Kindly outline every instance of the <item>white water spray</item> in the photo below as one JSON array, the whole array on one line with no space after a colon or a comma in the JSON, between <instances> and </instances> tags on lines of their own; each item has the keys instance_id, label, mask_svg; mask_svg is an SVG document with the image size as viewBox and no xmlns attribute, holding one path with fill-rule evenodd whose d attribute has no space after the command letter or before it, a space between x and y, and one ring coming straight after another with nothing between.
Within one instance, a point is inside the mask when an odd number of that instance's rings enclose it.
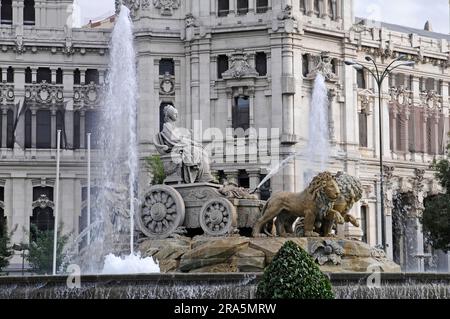
<instances>
[{"instance_id":1,"label":"white water spray","mask_svg":"<svg viewBox=\"0 0 450 319\"><path fill-rule=\"evenodd\" d=\"M305 186L309 184L315 175L319 172L326 170L329 160L330 147L329 142L329 130L328 107L329 107L328 92L326 85L324 76L320 73L317 73L315 80L310 107L309 122L309 138L307 147L305 151L306 157L306 167Z\"/></svg>"}]
</instances>

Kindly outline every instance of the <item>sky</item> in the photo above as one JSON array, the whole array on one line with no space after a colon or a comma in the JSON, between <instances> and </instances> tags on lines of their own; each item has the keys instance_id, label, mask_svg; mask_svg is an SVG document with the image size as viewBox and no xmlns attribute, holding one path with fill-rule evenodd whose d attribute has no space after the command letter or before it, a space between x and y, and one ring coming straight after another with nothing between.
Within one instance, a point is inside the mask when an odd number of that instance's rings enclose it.
<instances>
[{"instance_id":1,"label":"sky","mask_svg":"<svg viewBox=\"0 0 450 319\"><path fill-rule=\"evenodd\" d=\"M422 29L428 19L430 21L434 32L449 33L449 7L448 0L354 0L355 16L369 18L374 20L387 22ZM77 0L80 6L82 23L86 23L90 20L96 20L105 17L114 12L114 0Z\"/></svg>"}]
</instances>

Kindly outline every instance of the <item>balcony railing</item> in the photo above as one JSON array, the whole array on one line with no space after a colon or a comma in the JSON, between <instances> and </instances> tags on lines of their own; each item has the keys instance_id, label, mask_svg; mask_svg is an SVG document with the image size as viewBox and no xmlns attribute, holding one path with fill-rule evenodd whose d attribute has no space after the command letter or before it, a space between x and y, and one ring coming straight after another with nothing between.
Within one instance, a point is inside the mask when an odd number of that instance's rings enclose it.
<instances>
[{"instance_id":1,"label":"balcony railing","mask_svg":"<svg viewBox=\"0 0 450 319\"><path fill-rule=\"evenodd\" d=\"M256 13L260 14L262 13L266 13L268 11L269 7L267 6L260 6L256 8Z\"/></svg>"},{"instance_id":2,"label":"balcony railing","mask_svg":"<svg viewBox=\"0 0 450 319\"><path fill-rule=\"evenodd\" d=\"M229 10L227 9L225 10L220 10L218 11L218 15L219 17L223 17L228 16L229 12Z\"/></svg>"}]
</instances>

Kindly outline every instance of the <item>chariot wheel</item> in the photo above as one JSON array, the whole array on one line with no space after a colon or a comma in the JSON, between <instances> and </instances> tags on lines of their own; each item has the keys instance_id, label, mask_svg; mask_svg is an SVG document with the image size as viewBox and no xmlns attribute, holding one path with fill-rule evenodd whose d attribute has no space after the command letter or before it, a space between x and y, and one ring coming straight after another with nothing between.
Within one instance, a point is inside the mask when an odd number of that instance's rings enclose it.
<instances>
[{"instance_id":1,"label":"chariot wheel","mask_svg":"<svg viewBox=\"0 0 450 319\"><path fill-rule=\"evenodd\" d=\"M229 234L233 231L237 223L237 217L236 210L232 203L228 200L224 198L217 198L209 201L204 204L200 212L199 219L200 226L207 235L215 236L219 236Z\"/></svg>"},{"instance_id":2,"label":"chariot wheel","mask_svg":"<svg viewBox=\"0 0 450 319\"><path fill-rule=\"evenodd\" d=\"M139 224L142 231L145 235L151 238L166 238L172 234L177 228L183 225L185 217L185 207L183 199L179 193L172 187L165 185L157 185L151 187L145 194L141 208L141 213L138 219Z\"/></svg>"}]
</instances>

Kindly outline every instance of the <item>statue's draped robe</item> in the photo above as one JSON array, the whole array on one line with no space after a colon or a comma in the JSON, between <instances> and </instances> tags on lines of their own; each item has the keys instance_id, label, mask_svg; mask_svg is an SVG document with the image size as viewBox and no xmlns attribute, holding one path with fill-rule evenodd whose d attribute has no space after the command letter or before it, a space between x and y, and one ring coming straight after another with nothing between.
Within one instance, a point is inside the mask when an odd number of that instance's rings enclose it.
<instances>
[{"instance_id":1,"label":"statue's draped robe","mask_svg":"<svg viewBox=\"0 0 450 319\"><path fill-rule=\"evenodd\" d=\"M167 153L181 155L183 179L185 183L206 182L210 182L214 180L210 172L208 155L202 146L202 145L188 138L181 136L178 129L170 122L166 122L163 127L163 130L159 133L161 142L168 147Z\"/></svg>"}]
</instances>

